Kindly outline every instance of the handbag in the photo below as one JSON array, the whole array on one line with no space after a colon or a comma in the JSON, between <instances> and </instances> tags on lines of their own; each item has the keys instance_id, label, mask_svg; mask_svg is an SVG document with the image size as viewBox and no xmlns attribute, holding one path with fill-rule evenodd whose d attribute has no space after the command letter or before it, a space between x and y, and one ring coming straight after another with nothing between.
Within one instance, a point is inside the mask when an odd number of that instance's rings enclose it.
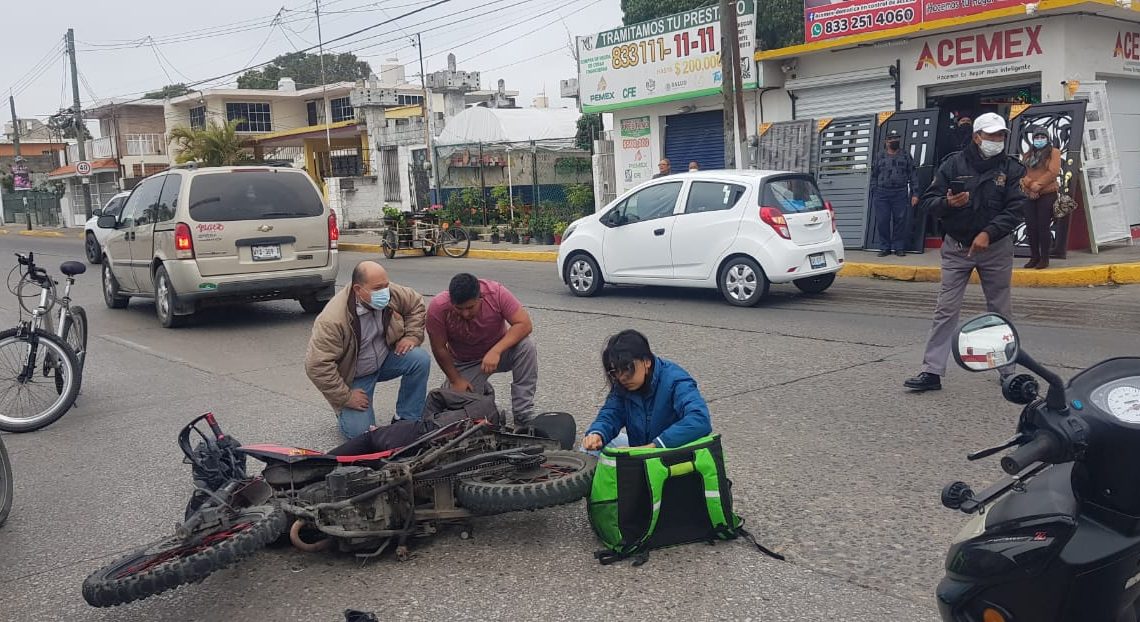
<instances>
[{"instance_id":1,"label":"handbag","mask_svg":"<svg viewBox=\"0 0 1140 622\"><path fill-rule=\"evenodd\" d=\"M1067 194L1059 193L1053 207L1053 217L1056 219L1062 219L1068 216L1077 209L1077 204L1074 198Z\"/></svg>"}]
</instances>

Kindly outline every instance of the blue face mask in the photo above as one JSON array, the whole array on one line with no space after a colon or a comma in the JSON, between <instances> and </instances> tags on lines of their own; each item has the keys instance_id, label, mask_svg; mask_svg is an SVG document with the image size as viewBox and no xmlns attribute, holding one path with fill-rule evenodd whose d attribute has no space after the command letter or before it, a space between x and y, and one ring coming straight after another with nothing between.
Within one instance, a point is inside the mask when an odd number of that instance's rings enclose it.
<instances>
[{"instance_id":1,"label":"blue face mask","mask_svg":"<svg viewBox=\"0 0 1140 622\"><path fill-rule=\"evenodd\" d=\"M1033 146L1038 149L1041 149L1048 145L1047 139L1034 139L1032 142Z\"/></svg>"},{"instance_id":2,"label":"blue face mask","mask_svg":"<svg viewBox=\"0 0 1140 622\"><path fill-rule=\"evenodd\" d=\"M371 293L370 302L371 307L376 310L382 310L386 308L390 301L390 288L387 287Z\"/></svg>"}]
</instances>

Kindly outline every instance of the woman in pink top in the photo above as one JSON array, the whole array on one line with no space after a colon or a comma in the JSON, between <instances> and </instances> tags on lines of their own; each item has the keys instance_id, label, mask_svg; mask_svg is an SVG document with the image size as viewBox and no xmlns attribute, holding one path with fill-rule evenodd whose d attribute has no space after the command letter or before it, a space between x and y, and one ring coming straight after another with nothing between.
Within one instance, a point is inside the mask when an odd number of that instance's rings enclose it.
<instances>
[{"instance_id":1,"label":"woman in pink top","mask_svg":"<svg viewBox=\"0 0 1140 622\"><path fill-rule=\"evenodd\" d=\"M427 330L434 358L447 377L444 387L462 391L481 391L491 374L510 371L512 375L512 410L516 424L522 425L534 416L534 399L538 376L536 346L529 336L534 327L527 311L507 288L498 282L478 278L463 272L452 278L447 291L434 297L427 312Z\"/></svg>"}]
</instances>

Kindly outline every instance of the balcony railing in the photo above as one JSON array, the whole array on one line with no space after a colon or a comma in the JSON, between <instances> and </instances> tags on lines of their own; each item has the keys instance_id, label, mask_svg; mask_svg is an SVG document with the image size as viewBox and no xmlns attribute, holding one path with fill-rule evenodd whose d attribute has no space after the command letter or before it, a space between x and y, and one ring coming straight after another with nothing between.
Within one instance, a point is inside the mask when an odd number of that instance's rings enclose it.
<instances>
[{"instance_id":1,"label":"balcony railing","mask_svg":"<svg viewBox=\"0 0 1140 622\"><path fill-rule=\"evenodd\" d=\"M86 156L88 160L97 159L110 158L114 157L113 140L109 137L100 138L86 141L85 145L86 149ZM79 161L78 145L68 145L68 152L69 161L74 162Z\"/></svg>"},{"instance_id":2,"label":"balcony railing","mask_svg":"<svg viewBox=\"0 0 1140 622\"><path fill-rule=\"evenodd\" d=\"M165 137L161 134L126 134L124 137L126 155L131 156L162 155L165 151Z\"/></svg>"}]
</instances>

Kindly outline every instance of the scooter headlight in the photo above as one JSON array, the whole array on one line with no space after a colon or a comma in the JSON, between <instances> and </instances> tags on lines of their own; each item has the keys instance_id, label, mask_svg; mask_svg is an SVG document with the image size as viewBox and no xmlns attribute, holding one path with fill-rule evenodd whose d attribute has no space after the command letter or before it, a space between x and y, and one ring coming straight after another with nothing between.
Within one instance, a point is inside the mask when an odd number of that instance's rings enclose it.
<instances>
[{"instance_id":1,"label":"scooter headlight","mask_svg":"<svg viewBox=\"0 0 1140 622\"><path fill-rule=\"evenodd\" d=\"M972 579L991 579L1004 576L1036 574L1059 552L1072 533L1072 526L1052 522L1047 525L1026 527L1008 532L983 534L954 544L949 551L946 560L946 569L949 574Z\"/></svg>"}]
</instances>

